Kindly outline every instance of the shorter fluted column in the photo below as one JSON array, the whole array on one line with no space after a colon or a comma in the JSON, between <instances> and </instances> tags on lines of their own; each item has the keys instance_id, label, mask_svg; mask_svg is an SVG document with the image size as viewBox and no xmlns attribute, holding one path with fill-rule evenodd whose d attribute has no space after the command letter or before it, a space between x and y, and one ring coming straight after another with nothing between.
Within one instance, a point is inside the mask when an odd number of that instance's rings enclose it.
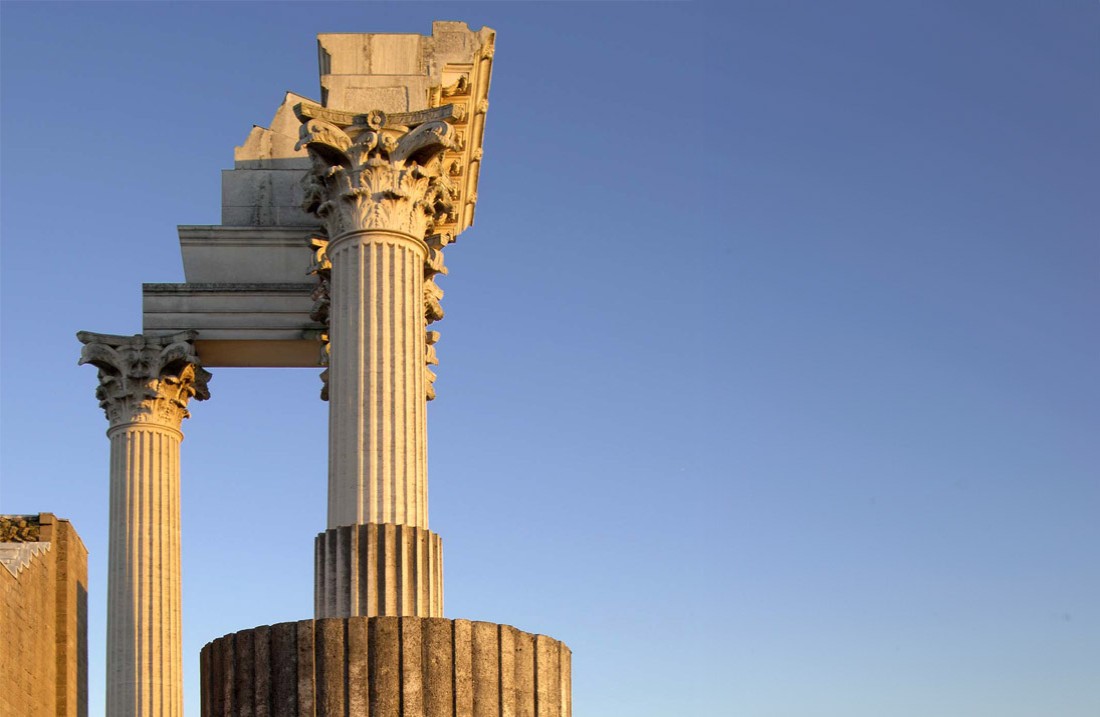
<instances>
[{"instance_id":1,"label":"shorter fluted column","mask_svg":"<svg viewBox=\"0 0 1100 717\"><path fill-rule=\"evenodd\" d=\"M571 717L571 651L565 644L549 637L524 632L508 625L437 618L357 617L282 623L229 634L207 644L201 651L202 717L238 717L242 715L269 715L281 717L345 717L349 715L377 717Z\"/></svg>"},{"instance_id":2,"label":"shorter fluted column","mask_svg":"<svg viewBox=\"0 0 1100 717\"><path fill-rule=\"evenodd\" d=\"M371 523L334 528L319 534L315 542L315 616L319 618L359 616L398 616L443 617L443 599L442 542L440 536L424 528L402 525Z\"/></svg>"},{"instance_id":3,"label":"shorter fluted column","mask_svg":"<svg viewBox=\"0 0 1100 717\"><path fill-rule=\"evenodd\" d=\"M108 610L106 714L112 717L181 717L183 710L180 557L179 446L183 436L179 429L191 397L201 401L209 396L206 385L210 375L200 366L192 344L193 332L161 337L138 335L130 337L79 332L78 339L85 344L79 363L90 363L99 368L99 385L96 395L110 422L110 545L108 559Z\"/></svg>"}]
</instances>

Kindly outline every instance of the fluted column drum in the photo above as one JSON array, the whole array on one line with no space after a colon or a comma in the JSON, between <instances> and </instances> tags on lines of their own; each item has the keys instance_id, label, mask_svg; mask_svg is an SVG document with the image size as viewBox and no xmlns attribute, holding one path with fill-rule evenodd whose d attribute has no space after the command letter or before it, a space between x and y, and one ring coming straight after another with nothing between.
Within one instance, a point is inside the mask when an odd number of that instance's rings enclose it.
<instances>
[{"instance_id":1,"label":"fluted column drum","mask_svg":"<svg viewBox=\"0 0 1100 717\"><path fill-rule=\"evenodd\" d=\"M440 536L423 528L389 524L364 524L331 529L318 535L315 542L315 617L390 616L443 617L443 585L442 542Z\"/></svg>"},{"instance_id":2,"label":"fluted column drum","mask_svg":"<svg viewBox=\"0 0 1100 717\"><path fill-rule=\"evenodd\" d=\"M499 624L437 618L357 617L284 623L233 633L208 643L201 652L202 690L202 717L475 717L571 717L571 650L559 641Z\"/></svg>"},{"instance_id":3,"label":"fluted column drum","mask_svg":"<svg viewBox=\"0 0 1100 717\"><path fill-rule=\"evenodd\" d=\"M349 232L332 240L327 249L331 267L329 386L330 419L328 528L365 523L391 523L427 528L427 474L424 281L425 242L404 233L382 230Z\"/></svg>"}]
</instances>

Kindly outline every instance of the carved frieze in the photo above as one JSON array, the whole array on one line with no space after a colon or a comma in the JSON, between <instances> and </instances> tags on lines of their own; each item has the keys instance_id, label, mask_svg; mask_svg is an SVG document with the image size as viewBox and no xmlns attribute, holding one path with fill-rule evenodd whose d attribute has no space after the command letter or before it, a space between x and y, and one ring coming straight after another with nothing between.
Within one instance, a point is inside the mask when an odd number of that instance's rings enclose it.
<instances>
[{"instance_id":1,"label":"carved frieze","mask_svg":"<svg viewBox=\"0 0 1100 717\"><path fill-rule=\"evenodd\" d=\"M440 227L452 232L456 236L473 224L485 122L489 104L487 99L491 75L495 36L487 35L478 51L463 62L449 61L442 66L439 84L432 87L429 94L429 104L434 107L448 103L457 108L452 123L458 132L456 146L447 150L445 158L449 173L457 178L455 182L460 199L448 219L439 223Z\"/></svg>"},{"instance_id":2,"label":"carved frieze","mask_svg":"<svg viewBox=\"0 0 1100 717\"><path fill-rule=\"evenodd\" d=\"M129 423L150 423L178 429L183 419L190 416L187 407L190 399L201 400L209 399L208 382L211 376L201 365L192 343L197 332L189 331L166 336L137 335L123 336L78 332L77 337L84 345L78 364L92 364L98 368L99 385L96 391L96 396L112 427Z\"/></svg>"}]
</instances>

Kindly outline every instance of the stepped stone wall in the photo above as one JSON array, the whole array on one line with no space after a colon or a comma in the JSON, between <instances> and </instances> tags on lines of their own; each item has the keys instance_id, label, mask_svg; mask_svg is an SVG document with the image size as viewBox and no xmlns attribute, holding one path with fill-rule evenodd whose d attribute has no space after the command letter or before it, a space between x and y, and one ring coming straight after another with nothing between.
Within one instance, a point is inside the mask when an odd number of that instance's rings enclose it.
<instances>
[{"instance_id":1,"label":"stepped stone wall","mask_svg":"<svg viewBox=\"0 0 1100 717\"><path fill-rule=\"evenodd\" d=\"M395 617L353 617L312 620L264 626L227 635L206 645L201 652L202 690L202 717L349 717L501 717L571 717L571 651L562 643L546 636L527 633L506 625L439 618Z\"/></svg>"}]
</instances>

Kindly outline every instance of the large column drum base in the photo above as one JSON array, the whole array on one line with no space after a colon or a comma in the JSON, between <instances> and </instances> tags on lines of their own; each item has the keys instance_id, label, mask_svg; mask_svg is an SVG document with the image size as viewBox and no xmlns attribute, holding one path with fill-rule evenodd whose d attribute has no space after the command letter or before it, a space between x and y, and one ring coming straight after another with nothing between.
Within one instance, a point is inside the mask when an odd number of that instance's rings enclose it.
<instances>
[{"instance_id":1,"label":"large column drum base","mask_svg":"<svg viewBox=\"0 0 1100 717\"><path fill-rule=\"evenodd\" d=\"M354 617L284 623L233 633L208 643L201 652L202 717L268 716L273 717L463 717L510 715L517 717L571 717L571 651L564 644L549 637L527 633L507 625L436 618Z\"/></svg>"},{"instance_id":2,"label":"large column drum base","mask_svg":"<svg viewBox=\"0 0 1100 717\"><path fill-rule=\"evenodd\" d=\"M440 617L443 613L442 544L440 536L424 528L403 525L367 523L330 529L318 535L315 542L315 617L388 616Z\"/></svg>"}]
</instances>

